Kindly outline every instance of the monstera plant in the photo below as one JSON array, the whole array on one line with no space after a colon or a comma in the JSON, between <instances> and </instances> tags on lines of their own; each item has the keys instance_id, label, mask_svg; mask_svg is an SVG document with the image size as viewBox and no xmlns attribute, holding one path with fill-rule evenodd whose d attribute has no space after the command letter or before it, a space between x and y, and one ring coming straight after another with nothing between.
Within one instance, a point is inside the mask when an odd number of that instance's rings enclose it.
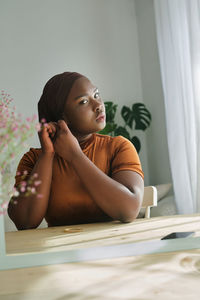
<instances>
[{"instance_id":1,"label":"monstera plant","mask_svg":"<svg viewBox=\"0 0 200 300\"><path fill-rule=\"evenodd\" d=\"M119 136L119 135L123 136L129 140L133 143L138 153L140 153L139 152L141 148L141 143L138 137L134 135L133 137L132 135L133 129L138 130L145 130L150 126L151 120L151 115L150 113L143 103L134 103L131 108L127 106L123 106L120 113L122 118L124 122L124 126L120 126L116 123L115 119L118 106L119 105L115 104L111 101L108 101L103 104L105 104L106 112L106 127L101 131L99 132L102 134L114 136Z\"/></svg>"}]
</instances>

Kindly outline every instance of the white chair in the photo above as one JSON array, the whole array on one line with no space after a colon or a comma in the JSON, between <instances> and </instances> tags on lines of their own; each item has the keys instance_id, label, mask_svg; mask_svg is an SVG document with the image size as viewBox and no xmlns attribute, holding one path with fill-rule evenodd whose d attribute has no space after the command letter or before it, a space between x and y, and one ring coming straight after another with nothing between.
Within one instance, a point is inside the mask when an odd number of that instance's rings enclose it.
<instances>
[{"instance_id":1,"label":"white chair","mask_svg":"<svg viewBox=\"0 0 200 300\"><path fill-rule=\"evenodd\" d=\"M152 186L148 186L144 187L144 194L143 199L142 208L145 208L145 218L150 218L150 208L154 206L157 206L157 191L156 187Z\"/></svg>"}]
</instances>

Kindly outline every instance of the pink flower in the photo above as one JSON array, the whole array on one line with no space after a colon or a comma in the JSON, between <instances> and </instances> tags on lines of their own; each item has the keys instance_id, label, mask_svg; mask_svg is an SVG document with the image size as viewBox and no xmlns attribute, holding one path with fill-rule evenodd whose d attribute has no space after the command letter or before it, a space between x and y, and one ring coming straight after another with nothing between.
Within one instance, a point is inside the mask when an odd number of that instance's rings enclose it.
<instances>
[{"instance_id":1,"label":"pink flower","mask_svg":"<svg viewBox=\"0 0 200 300\"><path fill-rule=\"evenodd\" d=\"M36 130L39 132L41 129L41 124L39 123L37 124L36 125Z\"/></svg>"},{"instance_id":2,"label":"pink flower","mask_svg":"<svg viewBox=\"0 0 200 300\"><path fill-rule=\"evenodd\" d=\"M23 185L20 189L21 192L25 192L26 189Z\"/></svg>"},{"instance_id":3,"label":"pink flower","mask_svg":"<svg viewBox=\"0 0 200 300\"><path fill-rule=\"evenodd\" d=\"M16 189L13 194L14 197L18 197L19 195L19 193Z\"/></svg>"},{"instance_id":4,"label":"pink flower","mask_svg":"<svg viewBox=\"0 0 200 300\"><path fill-rule=\"evenodd\" d=\"M38 180L34 182L34 185L37 186L41 184L41 182L42 181Z\"/></svg>"},{"instance_id":5,"label":"pink flower","mask_svg":"<svg viewBox=\"0 0 200 300\"><path fill-rule=\"evenodd\" d=\"M8 205L8 202L3 202L5 203L1 203L1 205L0 205L2 209L7 209Z\"/></svg>"},{"instance_id":6,"label":"pink flower","mask_svg":"<svg viewBox=\"0 0 200 300\"><path fill-rule=\"evenodd\" d=\"M33 193L33 195L36 191L35 187L32 187L31 189L31 193Z\"/></svg>"}]
</instances>

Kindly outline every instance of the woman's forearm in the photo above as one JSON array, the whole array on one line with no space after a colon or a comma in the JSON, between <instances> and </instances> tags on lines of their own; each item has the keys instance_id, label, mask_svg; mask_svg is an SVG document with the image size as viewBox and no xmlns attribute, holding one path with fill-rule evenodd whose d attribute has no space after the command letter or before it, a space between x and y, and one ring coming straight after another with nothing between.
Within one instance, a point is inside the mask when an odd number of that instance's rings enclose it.
<instances>
[{"instance_id":1,"label":"woman's forearm","mask_svg":"<svg viewBox=\"0 0 200 300\"><path fill-rule=\"evenodd\" d=\"M136 218L140 208L141 202L141 197L138 197L134 191L128 188L119 182L111 178L105 174L97 167L96 167L83 153L74 159L72 163L74 168L84 185L87 189L93 199L101 209L111 217L115 219L119 220L123 222L127 222L131 221Z\"/></svg>"},{"instance_id":2,"label":"woman's forearm","mask_svg":"<svg viewBox=\"0 0 200 300\"><path fill-rule=\"evenodd\" d=\"M131 221L137 217L142 202L144 183L142 177L135 172L129 171L119 171L111 178L104 173L90 161L84 153L83 153L77 140L70 130L65 121L58 121L58 132L54 146L55 151L69 163L71 164L85 187L92 198L101 209L112 218L125 222Z\"/></svg>"},{"instance_id":3,"label":"woman's forearm","mask_svg":"<svg viewBox=\"0 0 200 300\"><path fill-rule=\"evenodd\" d=\"M8 214L15 224L18 229L25 229L36 228L41 222L45 215L47 209L50 191L51 182L52 178L52 167L53 163L54 153L42 153L34 167L30 176L36 173L38 174L37 180L41 180L41 184L36 187L36 194L32 194L29 196L23 196L23 193L20 193L18 197L12 198L9 204L8 210Z\"/></svg>"}]
</instances>

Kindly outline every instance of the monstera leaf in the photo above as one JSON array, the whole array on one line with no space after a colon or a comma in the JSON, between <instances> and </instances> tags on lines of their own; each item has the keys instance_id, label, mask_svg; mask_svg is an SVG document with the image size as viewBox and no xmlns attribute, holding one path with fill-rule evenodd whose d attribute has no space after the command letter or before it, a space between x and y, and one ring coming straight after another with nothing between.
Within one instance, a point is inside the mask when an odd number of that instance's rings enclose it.
<instances>
[{"instance_id":1,"label":"monstera leaf","mask_svg":"<svg viewBox=\"0 0 200 300\"><path fill-rule=\"evenodd\" d=\"M120 135L126 138L132 142L136 149L138 153L139 153L139 152L141 148L141 144L139 138L137 136L133 136L131 139L129 132L126 130L127 129L121 126L120 126L116 128L114 132L114 136L118 136Z\"/></svg>"},{"instance_id":2,"label":"monstera leaf","mask_svg":"<svg viewBox=\"0 0 200 300\"><path fill-rule=\"evenodd\" d=\"M134 121L135 123L135 129L145 130L146 128L150 126L151 119L151 115L149 111L148 111L143 103L136 103L132 105L132 109L126 106L123 106L121 112L122 117L127 125L132 129L133 125Z\"/></svg>"},{"instance_id":3,"label":"monstera leaf","mask_svg":"<svg viewBox=\"0 0 200 300\"><path fill-rule=\"evenodd\" d=\"M118 125L115 120L116 113L118 105L110 101L108 101L103 104L105 104L106 112L106 127L98 133L105 134L107 134L113 136L119 136L119 135L123 136L132 142L136 149L139 154L141 148L141 144L139 138L136 136L131 137L131 136L128 130L127 131L127 126L132 129L134 122L135 124L135 129L138 130L138 129L143 130L150 126L151 120L151 115L150 113L143 103L137 103L133 104L131 110L129 107L125 106L122 107L121 114L122 117L125 122L125 126L118 126Z\"/></svg>"},{"instance_id":4,"label":"monstera leaf","mask_svg":"<svg viewBox=\"0 0 200 300\"><path fill-rule=\"evenodd\" d=\"M130 141L132 142L136 149L139 154L141 148L141 144L139 138L137 136L133 136L135 137L132 137Z\"/></svg>"},{"instance_id":5,"label":"monstera leaf","mask_svg":"<svg viewBox=\"0 0 200 300\"><path fill-rule=\"evenodd\" d=\"M129 132L126 130L127 129L121 126L120 126L115 129L114 134L115 136L119 136L119 135L123 136L128 139L131 140Z\"/></svg>"}]
</instances>

